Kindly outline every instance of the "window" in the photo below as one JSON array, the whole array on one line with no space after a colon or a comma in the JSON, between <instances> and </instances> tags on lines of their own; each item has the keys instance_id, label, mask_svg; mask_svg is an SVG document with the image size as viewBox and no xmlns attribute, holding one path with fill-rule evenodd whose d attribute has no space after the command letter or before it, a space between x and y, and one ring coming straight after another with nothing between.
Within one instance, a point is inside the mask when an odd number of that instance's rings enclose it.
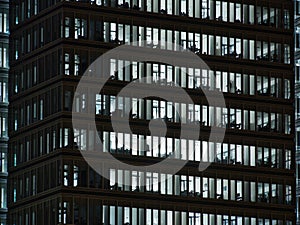
<instances>
[{"instance_id":1,"label":"window","mask_svg":"<svg viewBox=\"0 0 300 225\"><path fill-rule=\"evenodd\" d=\"M7 130L8 132L7 116L7 114L5 113L0 113L0 137L7 137L8 135Z\"/></svg>"},{"instance_id":2,"label":"window","mask_svg":"<svg viewBox=\"0 0 300 225\"><path fill-rule=\"evenodd\" d=\"M65 17L65 25L64 36L65 38L69 38L70 36L70 17ZM77 36L78 34L78 27L77 29ZM41 33L42 35L42 32Z\"/></svg>"},{"instance_id":3,"label":"window","mask_svg":"<svg viewBox=\"0 0 300 225\"><path fill-rule=\"evenodd\" d=\"M0 43L0 67L4 68L8 68L8 44Z\"/></svg>"},{"instance_id":4,"label":"window","mask_svg":"<svg viewBox=\"0 0 300 225\"><path fill-rule=\"evenodd\" d=\"M20 9L19 5L16 5L14 11L14 23L17 25L19 22L19 9Z\"/></svg>"},{"instance_id":5,"label":"window","mask_svg":"<svg viewBox=\"0 0 300 225\"><path fill-rule=\"evenodd\" d=\"M33 0L34 2L34 15L37 15L38 11L38 0Z\"/></svg>"},{"instance_id":6,"label":"window","mask_svg":"<svg viewBox=\"0 0 300 225\"><path fill-rule=\"evenodd\" d=\"M3 33L9 33L9 28L8 17L8 13L7 11L3 11L1 12L0 13L0 32Z\"/></svg>"},{"instance_id":7,"label":"window","mask_svg":"<svg viewBox=\"0 0 300 225\"><path fill-rule=\"evenodd\" d=\"M285 193L286 197L285 198L286 204L291 205L292 203L292 189L290 185L287 185L286 188Z\"/></svg>"},{"instance_id":8,"label":"window","mask_svg":"<svg viewBox=\"0 0 300 225\"><path fill-rule=\"evenodd\" d=\"M37 188L36 175L32 175L32 195L36 195L37 191Z\"/></svg>"},{"instance_id":9,"label":"window","mask_svg":"<svg viewBox=\"0 0 300 225\"><path fill-rule=\"evenodd\" d=\"M0 168L1 168L0 172L2 172L6 173L7 171L7 155L6 148L2 147L0 149L1 149L0 156L0 164L1 162Z\"/></svg>"},{"instance_id":10,"label":"window","mask_svg":"<svg viewBox=\"0 0 300 225\"><path fill-rule=\"evenodd\" d=\"M118 7L135 10L140 10L154 13L167 14L179 16L187 16L197 18L208 19L227 22L243 23L251 25L254 24L256 19L257 24L266 26L269 25L272 27L279 27L281 21L284 21L284 29L289 29L290 18L289 17L289 9L273 8L268 9L267 7L258 5L242 4L229 2L222 0L218 1L212 0L204 0L200 1L188 0L166 0L159 2L148 0L143 1L139 0L130 1L122 0L114 1L110 2L105 0L90 0L91 4L102 5L114 7Z\"/></svg>"},{"instance_id":11,"label":"window","mask_svg":"<svg viewBox=\"0 0 300 225\"><path fill-rule=\"evenodd\" d=\"M84 129L75 129L74 132L74 143L75 147L79 148L81 150L86 150L87 142L87 131Z\"/></svg>"},{"instance_id":12,"label":"window","mask_svg":"<svg viewBox=\"0 0 300 225\"><path fill-rule=\"evenodd\" d=\"M290 169L290 155L287 155L286 165L283 165L283 157L282 159L283 150L281 149L243 145L230 144L226 143L221 144L219 143L204 142L189 140L181 140L169 138L145 136L139 135L140 136L111 132L100 132L99 136L103 137L103 142L106 149L112 153L139 155L145 155L149 157L159 157L163 158L167 156L173 156L179 159L187 159L194 161L206 160L210 162L241 165L248 166L260 166L265 167ZM130 145L135 146L136 151L130 149ZM175 154L175 151L180 151L180 145L181 147L181 151L179 155ZM159 147L153 149L152 146L156 146L160 143ZM216 150L216 156L212 151Z\"/></svg>"},{"instance_id":13,"label":"window","mask_svg":"<svg viewBox=\"0 0 300 225\"><path fill-rule=\"evenodd\" d=\"M70 75L70 55L69 53L65 53L64 60L64 74L66 75Z\"/></svg>"},{"instance_id":14,"label":"window","mask_svg":"<svg viewBox=\"0 0 300 225\"><path fill-rule=\"evenodd\" d=\"M290 169L291 168L291 164L292 160L290 159L292 159L291 154L291 150L286 150L285 155L285 168Z\"/></svg>"},{"instance_id":15,"label":"window","mask_svg":"<svg viewBox=\"0 0 300 225\"><path fill-rule=\"evenodd\" d=\"M290 134L291 132L291 116L286 114L285 115L285 124L284 133L286 134Z\"/></svg>"},{"instance_id":16,"label":"window","mask_svg":"<svg viewBox=\"0 0 300 225\"><path fill-rule=\"evenodd\" d=\"M40 45L43 46L44 44L44 28L42 25L40 28Z\"/></svg>"},{"instance_id":17,"label":"window","mask_svg":"<svg viewBox=\"0 0 300 225\"><path fill-rule=\"evenodd\" d=\"M7 195L7 189L5 184L1 184L1 205L0 205L2 209L6 209L7 207L7 199L6 201Z\"/></svg>"},{"instance_id":18,"label":"window","mask_svg":"<svg viewBox=\"0 0 300 225\"><path fill-rule=\"evenodd\" d=\"M249 217L230 215L210 214L203 212L202 213L191 211L187 212L173 211L168 211L163 209L143 208L132 208L132 213L130 214L127 213L129 209L128 207L103 205L102 208L102 223L105 225L116 225L115 220L117 220L119 224L123 224L128 223L124 221L132 221L131 225L132 224L138 224L138 221L145 221L147 225L158 224L174 224L205 225L212 224L209 222L216 222L216 224L228 225L229 224L234 225L243 223L243 220L247 222L244 224L270 224L270 218L263 218ZM272 219L272 224L286 224L291 225L291 221L287 221L283 223L284 220ZM157 219L160 218L160 221Z\"/></svg>"},{"instance_id":19,"label":"window","mask_svg":"<svg viewBox=\"0 0 300 225\"><path fill-rule=\"evenodd\" d=\"M284 63L286 64L290 64L291 55L290 54L290 45L286 44L284 44Z\"/></svg>"},{"instance_id":20,"label":"window","mask_svg":"<svg viewBox=\"0 0 300 225\"><path fill-rule=\"evenodd\" d=\"M79 75L80 71L80 56L77 54L75 54L74 57L74 75L77 76ZM66 64L65 65L66 67Z\"/></svg>"},{"instance_id":21,"label":"window","mask_svg":"<svg viewBox=\"0 0 300 225\"><path fill-rule=\"evenodd\" d=\"M290 17L289 10L286 10L285 8L284 13L284 28L286 29L290 29Z\"/></svg>"},{"instance_id":22,"label":"window","mask_svg":"<svg viewBox=\"0 0 300 225\"><path fill-rule=\"evenodd\" d=\"M42 120L44 119L44 100L42 99L40 99L39 110L39 119Z\"/></svg>"},{"instance_id":23,"label":"window","mask_svg":"<svg viewBox=\"0 0 300 225\"><path fill-rule=\"evenodd\" d=\"M230 37L228 34L216 35L201 33L172 30L159 29L155 27L132 26L128 24L94 21L91 21L90 39L95 40L109 42L115 44L120 44L134 40L146 40L148 47L156 48L159 41L171 41L198 54L214 55L239 59L243 59L276 62L281 62L287 64L291 64L290 48L290 44L286 43L276 43L271 41L258 40L260 41L251 40L246 37L242 38L235 35ZM87 29L87 19L77 17L73 18L69 17L64 17L64 28L61 32L65 38L74 37L75 39L88 38ZM229 13L230 21L234 22L243 20L241 13L243 6L237 3L229 3L221 1L216 1L216 12L219 17L223 17L223 12L227 11L226 6L234 13ZM21 43L21 52L30 51L32 47L31 45L36 42L35 27L32 32L28 32L24 31L23 38L20 40L15 40L14 48L16 54L18 54L19 42ZM175 7L179 14L185 14L188 12L182 12L187 10L189 6L188 0L182 1L178 1L178 6ZM44 43L44 26L47 31L49 22L46 21L40 25L40 41L42 46ZM210 12L213 8L214 2L204 1L202 5L202 10L208 7ZM264 20L264 15L269 15L268 9L265 13L265 7L260 7L258 17ZM281 57L281 48L284 48L284 53ZM46 36L46 42L48 43L50 37ZM70 33L74 29L74 36ZM271 11L276 15L276 10ZM255 50L255 44L257 48ZM247 6L245 10L247 11Z\"/></svg>"},{"instance_id":24,"label":"window","mask_svg":"<svg viewBox=\"0 0 300 225\"><path fill-rule=\"evenodd\" d=\"M75 39L78 39L87 38L87 20L80 18L75 18ZM67 28L67 23L66 21L66 30ZM69 36L65 34L65 37L67 37ZM67 31L64 32L68 33ZM68 18L67 16L66 19Z\"/></svg>"},{"instance_id":25,"label":"window","mask_svg":"<svg viewBox=\"0 0 300 225\"><path fill-rule=\"evenodd\" d=\"M6 103L8 103L8 93L7 82L6 80L2 80L2 82L0 79L0 101Z\"/></svg>"},{"instance_id":26,"label":"window","mask_svg":"<svg viewBox=\"0 0 300 225\"><path fill-rule=\"evenodd\" d=\"M29 34L31 33L27 34L27 52L28 54L31 50L31 34Z\"/></svg>"},{"instance_id":27,"label":"window","mask_svg":"<svg viewBox=\"0 0 300 225\"><path fill-rule=\"evenodd\" d=\"M33 84L36 84L37 82L37 67L35 64L33 67Z\"/></svg>"}]
</instances>

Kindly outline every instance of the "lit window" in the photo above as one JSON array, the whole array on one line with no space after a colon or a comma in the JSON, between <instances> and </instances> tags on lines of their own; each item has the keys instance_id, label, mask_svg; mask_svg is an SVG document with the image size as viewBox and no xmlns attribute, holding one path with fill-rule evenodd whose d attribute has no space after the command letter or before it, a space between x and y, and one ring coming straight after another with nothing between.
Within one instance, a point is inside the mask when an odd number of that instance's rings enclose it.
<instances>
[{"instance_id":1,"label":"lit window","mask_svg":"<svg viewBox=\"0 0 300 225\"><path fill-rule=\"evenodd\" d=\"M66 53L65 52L65 57L64 58L65 62L64 65L65 75L70 75L70 54Z\"/></svg>"},{"instance_id":2,"label":"lit window","mask_svg":"<svg viewBox=\"0 0 300 225\"><path fill-rule=\"evenodd\" d=\"M70 36L70 19L71 18L67 17L65 19L65 32L64 36L65 38L69 38Z\"/></svg>"},{"instance_id":3,"label":"lit window","mask_svg":"<svg viewBox=\"0 0 300 225\"><path fill-rule=\"evenodd\" d=\"M2 208L7 208L7 205L6 196L7 198L6 193L6 188L5 187L1 187L1 208L4 209Z\"/></svg>"},{"instance_id":4,"label":"lit window","mask_svg":"<svg viewBox=\"0 0 300 225\"><path fill-rule=\"evenodd\" d=\"M8 153L4 152L6 150L2 148L2 150L1 148L2 152L0 153L1 161L0 159L1 165L1 172L7 172L7 154Z\"/></svg>"},{"instance_id":5,"label":"lit window","mask_svg":"<svg viewBox=\"0 0 300 225\"><path fill-rule=\"evenodd\" d=\"M79 18L75 18L75 39L77 39L86 38L87 32L87 21L84 19ZM67 28L67 23L66 26Z\"/></svg>"},{"instance_id":6,"label":"lit window","mask_svg":"<svg viewBox=\"0 0 300 225\"><path fill-rule=\"evenodd\" d=\"M43 120L44 116L44 102L42 98L40 101L40 120Z\"/></svg>"},{"instance_id":7,"label":"lit window","mask_svg":"<svg viewBox=\"0 0 300 225\"><path fill-rule=\"evenodd\" d=\"M77 54L75 54L74 59L74 75L77 76L79 75L80 69L80 56Z\"/></svg>"}]
</instances>

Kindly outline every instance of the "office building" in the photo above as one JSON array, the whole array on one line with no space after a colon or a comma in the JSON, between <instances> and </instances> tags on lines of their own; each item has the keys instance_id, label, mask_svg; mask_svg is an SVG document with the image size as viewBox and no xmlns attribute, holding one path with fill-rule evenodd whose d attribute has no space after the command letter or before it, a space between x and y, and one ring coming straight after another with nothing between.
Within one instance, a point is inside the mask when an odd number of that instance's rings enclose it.
<instances>
[{"instance_id":1,"label":"office building","mask_svg":"<svg viewBox=\"0 0 300 225\"><path fill-rule=\"evenodd\" d=\"M296 129L295 135L296 135L296 185L296 196L297 218L297 224L300 224L300 217L299 208L300 210L299 200L300 190L299 192L300 184L300 178L299 180L300 174L299 175L300 170L300 166L299 168L300 160L299 154L300 152L300 126L299 122L300 114L300 88L299 84L300 80L300 57L299 53L300 41L300 16L299 18L300 12L300 6L299 1L295 1L295 13L294 28L295 34L294 32L295 38L295 103L296 111L295 115Z\"/></svg>"},{"instance_id":2,"label":"office building","mask_svg":"<svg viewBox=\"0 0 300 225\"><path fill-rule=\"evenodd\" d=\"M8 81L9 63L8 54L9 32L9 25L8 21L9 15L9 9L8 11L9 2L5 0L0 1L0 59L0 225L6 225L7 205L7 180L8 176L7 171L7 161L8 139Z\"/></svg>"},{"instance_id":3,"label":"office building","mask_svg":"<svg viewBox=\"0 0 300 225\"><path fill-rule=\"evenodd\" d=\"M295 147L294 78L294 34L293 30L294 2L289 0L251 1L179 0L81 0L74 1L48 0L11 0L10 5L10 35L9 132L9 225L47 225L60 224L93 225L99 224L110 225L132 224L138 225L291 225L296 223ZM103 91L88 99L76 97L73 105L74 92L81 76L91 63L105 52L122 44L145 39L147 48L156 48L159 41L173 42L195 53L209 65L210 69L184 68L152 62L133 62L116 58L110 61L110 72L112 76ZM98 135L112 154L127 163L154 163L171 155L174 150L181 153L172 156L179 160L189 159L189 163L175 175L157 172L128 171L114 164L106 172L111 179L105 179L94 171L84 160L78 150L85 150L89 144L97 142L96 136L85 129L72 129L72 105L77 113L89 110L87 106L91 100L95 101L96 122L99 128ZM172 104L157 98L140 99L127 96L116 97L119 91L132 80L152 76L147 82L154 84L160 79L170 82L177 82L195 100L192 106L180 101L174 103L184 116L179 118ZM126 106L133 106L131 118L133 134L116 132L111 128L110 118L114 111L125 117L124 110ZM198 140L180 139L178 133L179 123L196 123L201 125L201 136ZM168 125L168 135L160 137L150 135L145 131L150 119L165 118ZM208 104L199 86L210 91L224 92L226 108ZM226 127L226 134L223 143L208 141L210 127ZM212 162L207 170L198 172L198 167L200 159ZM125 140L132 147L124 148L121 140ZM163 49L171 52L173 46L165 45ZM125 180L130 181L131 185L120 185ZM160 141L159 148L150 148ZM217 157L209 157L210 153L215 153ZM111 163L103 159L103 164Z\"/></svg>"}]
</instances>

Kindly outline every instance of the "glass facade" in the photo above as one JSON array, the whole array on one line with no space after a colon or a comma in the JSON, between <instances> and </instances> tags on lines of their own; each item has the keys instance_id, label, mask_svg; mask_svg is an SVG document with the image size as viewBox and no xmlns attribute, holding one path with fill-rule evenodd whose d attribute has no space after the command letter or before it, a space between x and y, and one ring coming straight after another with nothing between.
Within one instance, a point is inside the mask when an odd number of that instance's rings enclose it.
<instances>
[{"instance_id":1,"label":"glass facade","mask_svg":"<svg viewBox=\"0 0 300 225\"><path fill-rule=\"evenodd\" d=\"M113 225L120 224L131 224L135 225L142 224L150 225L155 224L170 224L191 225L229 224L262 225L260 224L277 225L293 225L292 221L279 219L275 216L271 217L253 217L249 215L238 215L233 212L229 212L218 213L211 209L204 210L200 210L192 206L189 211L183 210L180 208L170 207L170 206L164 209L143 206L139 207L135 207L117 202L112 202L108 200L91 198L83 199L76 197L67 196L63 198L58 197L47 200L43 203L32 204L31 208L22 209L22 216L14 218L13 223L18 223L29 224L33 223L42 224L52 224L56 221L59 221L59 224L87 224L87 220L92 224L109 224ZM50 217L36 217L40 213L46 213ZM49 210L53 207L58 208L58 211ZM87 209L92 209L91 211Z\"/></svg>"},{"instance_id":2,"label":"glass facade","mask_svg":"<svg viewBox=\"0 0 300 225\"><path fill-rule=\"evenodd\" d=\"M188 0L78 0L74 1L12 0L10 17L12 29L10 48L4 42L0 47L0 67L7 68L8 52L11 60L9 89L4 78L0 82L0 98L4 101L10 100L10 118L7 122L7 112L0 112L0 137L6 137L10 131L9 150L9 220L12 225L66 224L87 225L239 225L294 225L296 221L295 153L294 76L293 64L294 60L293 26L294 4L290 0L264 2L247 0L242 1ZM206 62L210 69L205 69L194 66L187 67L114 58L109 61L109 79L101 92L92 96L76 96L75 91L80 78L91 63L108 50L123 44L145 40L143 47L154 49L160 48L168 54L178 51L180 45L182 51L190 50ZM124 162L141 163L158 162L168 157L178 160L188 160L186 166L174 175L160 170L154 171L127 170L105 158L100 164L108 170L102 171L108 176L101 176L83 160L79 150L87 151L89 146L99 142L98 136L103 143L106 155L111 154ZM167 90L176 84L184 89L193 99L194 104L188 104L181 99L172 102L154 97L118 96L120 90L128 84L141 78L146 78L145 92L151 93L153 86L161 86ZM87 130L84 126L72 129L72 110L83 113L95 113L97 132ZM197 138L180 138L180 124L197 124L201 129L201 136ZM112 130L111 119L115 115L128 119L132 125L132 133ZM163 121L169 127L166 135L151 135L148 131L149 122L154 119ZM223 92L226 103L224 107L207 102L202 90ZM209 139L210 128L226 128L226 133L223 143ZM0 30L7 31L6 16L0 14ZM198 172L199 161L211 163L207 170ZM7 171L5 162L6 152L3 147L0 169ZM0 184L1 196L7 194ZM93 103L95 110L88 106Z\"/></svg>"}]
</instances>

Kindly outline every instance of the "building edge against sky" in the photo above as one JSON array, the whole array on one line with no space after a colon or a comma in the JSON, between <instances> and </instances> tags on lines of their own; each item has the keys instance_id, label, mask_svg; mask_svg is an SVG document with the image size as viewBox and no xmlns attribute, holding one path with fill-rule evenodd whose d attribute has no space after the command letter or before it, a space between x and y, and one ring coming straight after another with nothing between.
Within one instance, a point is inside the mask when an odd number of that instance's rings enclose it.
<instances>
[{"instance_id":1,"label":"building edge against sky","mask_svg":"<svg viewBox=\"0 0 300 225\"><path fill-rule=\"evenodd\" d=\"M178 224L187 225L292 225L296 223L295 210L295 188L294 97L294 49L293 36L294 2L289 0L252 1L217 1L177 0L87 1L77 1L11 0L11 21L9 105L10 116L9 123L9 224L16 225L88 224L121 225L125 224L154 225ZM83 129L72 130L71 113L75 88L81 76L90 63L106 51L121 44L146 39L146 47L155 49L159 40L173 42L196 53L210 66L210 70L195 68L182 68L150 62L132 62L130 66L128 60L114 59L110 61L111 78L102 92L91 98L75 98L74 109L83 113L88 110L88 101L96 101L96 120L99 136L111 153L127 163L154 163L168 156L191 161L174 176L160 171L152 172L128 171L114 164L106 172L111 180L99 176L80 156L78 149L85 150L88 144L96 142L95 134ZM194 106L187 105L179 99L175 104L185 115L180 119L170 103L157 98L149 98L138 101L138 97L126 96L117 97L118 91L130 81L150 75L148 91L152 90L150 84L168 85L172 81L178 82L196 102ZM124 106L137 105L130 114L133 134L113 131L110 124L111 115L117 113L121 116L126 116ZM196 140L179 139L179 122L198 124L201 128L201 137ZM227 107L209 106L199 86L208 90L223 91ZM150 136L146 129L150 120L162 118L169 125L166 137ZM209 127L222 127L228 129L223 143L208 142ZM198 166L201 157L213 164L205 171L199 172ZM160 140L162 144L156 149L147 148ZM216 152L216 157L205 158L206 152ZM130 147L126 148L120 143L124 139ZM123 180L130 181L131 185L120 185ZM158 180L168 177L168 181L157 184ZM165 46L165 52L172 50L172 46ZM175 148L181 154L172 155ZM123 70L119 70L123 65L128 66ZM194 155L187 154L195 150ZM4 46L2 52L4 62Z\"/></svg>"}]
</instances>

